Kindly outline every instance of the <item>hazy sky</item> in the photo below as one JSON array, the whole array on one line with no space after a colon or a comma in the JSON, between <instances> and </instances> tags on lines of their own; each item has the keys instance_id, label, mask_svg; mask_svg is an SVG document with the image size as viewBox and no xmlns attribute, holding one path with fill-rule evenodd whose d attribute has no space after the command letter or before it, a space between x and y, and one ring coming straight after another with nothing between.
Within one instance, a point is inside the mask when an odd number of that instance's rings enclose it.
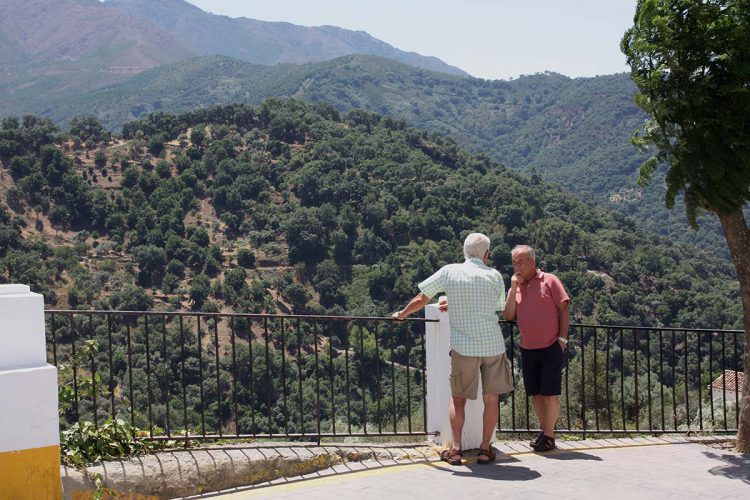
<instances>
[{"instance_id":1,"label":"hazy sky","mask_svg":"<svg viewBox=\"0 0 750 500\"><path fill-rule=\"evenodd\" d=\"M354 30L362 30L402 50L435 56L478 77L494 79L505 79L550 70L570 76L592 76L627 71L624 57L619 49L619 42L624 32L632 23L637 0L441 0L200 0L187 0L204 10L232 17L245 17L268 21L283 21L306 26L331 25Z\"/></svg>"}]
</instances>

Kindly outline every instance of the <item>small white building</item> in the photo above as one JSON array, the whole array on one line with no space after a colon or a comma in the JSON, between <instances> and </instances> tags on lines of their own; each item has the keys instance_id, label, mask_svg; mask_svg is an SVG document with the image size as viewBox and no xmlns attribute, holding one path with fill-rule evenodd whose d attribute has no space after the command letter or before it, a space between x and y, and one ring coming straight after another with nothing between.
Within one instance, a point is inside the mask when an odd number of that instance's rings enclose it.
<instances>
[{"instance_id":1,"label":"small white building","mask_svg":"<svg viewBox=\"0 0 750 500\"><path fill-rule=\"evenodd\" d=\"M713 401L721 400L725 397L727 402L733 402L738 400L738 394L741 395L741 389L744 382L744 373L733 370L725 370L723 374L718 376L710 385Z\"/></svg>"}]
</instances>

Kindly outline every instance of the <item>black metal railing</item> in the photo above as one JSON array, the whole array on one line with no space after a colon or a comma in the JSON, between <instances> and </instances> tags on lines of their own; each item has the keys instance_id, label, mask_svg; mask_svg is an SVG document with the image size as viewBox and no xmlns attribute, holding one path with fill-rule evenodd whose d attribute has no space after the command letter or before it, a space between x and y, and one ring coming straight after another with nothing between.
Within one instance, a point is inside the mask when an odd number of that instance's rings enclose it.
<instances>
[{"instance_id":1,"label":"black metal railing","mask_svg":"<svg viewBox=\"0 0 750 500\"><path fill-rule=\"evenodd\" d=\"M65 311L46 311L49 360L60 368L62 427L85 420L99 425L108 418L119 418L147 431L152 439L218 439L272 437L319 439L323 437L426 435L425 319L395 322L388 318L162 312Z\"/></svg>"},{"instance_id":2,"label":"black metal railing","mask_svg":"<svg viewBox=\"0 0 750 500\"><path fill-rule=\"evenodd\" d=\"M100 426L107 418L119 418L147 431L152 439L300 438L314 441L324 437L427 435L425 360L425 323L430 320L418 319L396 322L388 318L168 312L60 311L46 311L49 358L60 370L62 426L86 420ZM742 371L743 332L736 330L649 328L572 324L561 398L560 432L583 434L653 434L677 432L737 432L739 396L723 379L721 389L711 390L710 383L728 370ZM521 381L516 324L501 322L516 379L516 391L502 399L498 426L499 432L534 432L539 426Z\"/></svg>"},{"instance_id":3,"label":"black metal railing","mask_svg":"<svg viewBox=\"0 0 750 500\"><path fill-rule=\"evenodd\" d=\"M744 331L738 330L722 330L617 326L571 324L570 329L570 344L566 354L558 429L562 432L578 434L647 434L704 432L719 433L736 433L739 419L739 392L722 375L730 371L743 372ZM530 401L520 384L517 325L505 323L503 327L516 379L516 389L504 408L501 403L500 432L536 431L539 427ZM711 387L714 380L719 380L718 388Z\"/></svg>"}]
</instances>

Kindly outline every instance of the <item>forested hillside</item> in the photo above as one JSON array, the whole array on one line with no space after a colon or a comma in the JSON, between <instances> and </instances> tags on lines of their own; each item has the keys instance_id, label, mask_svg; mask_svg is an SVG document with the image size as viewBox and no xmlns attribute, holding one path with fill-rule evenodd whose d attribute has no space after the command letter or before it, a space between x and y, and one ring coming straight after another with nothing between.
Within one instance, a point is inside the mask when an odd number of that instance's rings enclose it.
<instances>
[{"instance_id":1,"label":"forested hillside","mask_svg":"<svg viewBox=\"0 0 750 500\"><path fill-rule=\"evenodd\" d=\"M0 281L27 282L56 306L172 309L317 312L383 316L416 293L416 283L445 263L461 260L461 240L470 231L483 231L493 239L492 262L509 280L511 246L527 242L538 249L542 268L560 275L573 298L572 314L577 321L695 327L739 327L741 315L737 289L729 263L714 259L697 249L638 230L632 219L585 203L537 178L519 176L485 155L473 155L443 136L408 128L403 121L355 109L342 116L332 105L270 99L260 106L234 105L198 109L178 116L158 113L124 125L121 138L113 138L93 119L75 119L65 134L44 118L4 119L0 128L1 190Z\"/></svg>"},{"instance_id":2,"label":"forested hillside","mask_svg":"<svg viewBox=\"0 0 750 500\"><path fill-rule=\"evenodd\" d=\"M328 62L306 65L259 66L224 57L197 58L142 73L118 85L83 94L72 94L34 107L35 97L29 94L8 109L43 114L64 125L76 114L93 114L111 130L118 130L123 123L153 111L182 112L211 104L240 102L258 104L273 96L294 96L310 102L331 102L341 114L354 107L405 119L409 125L445 134L474 153L484 153L512 169L540 176L588 199L633 217L639 227L685 242L693 243L728 258L717 221L703 217L700 231L689 230L684 213L678 208L672 211L664 208L662 183L656 181L646 190L636 186L637 168L645 157L630 144L631 133L645 118L631 101L635 88L626 74L574 79L555 74L537 74L510 81L490 81L429 72L376 57L350 56Z\"/></svg>"}]
</instances>

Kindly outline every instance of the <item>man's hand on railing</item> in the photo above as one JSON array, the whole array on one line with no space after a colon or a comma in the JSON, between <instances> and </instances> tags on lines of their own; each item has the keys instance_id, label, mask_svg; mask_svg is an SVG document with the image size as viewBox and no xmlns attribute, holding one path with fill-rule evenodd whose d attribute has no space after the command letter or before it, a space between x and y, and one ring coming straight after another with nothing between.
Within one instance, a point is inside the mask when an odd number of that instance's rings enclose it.
<instances>
[{"instance_id":1,"label":"man's hand on railing","mask_svg":"<svg viewBox=\"0 0 750 500\"><path fill-rule=\"evenodd\" d=\"M438 307L440 312L447 312L448 310L448 298L445 296L441 296L438 301Z\"/></svg>"},{"instance_id":2,"label":"man's hand on railing","mask_svg":"<svg viewBox=\"0 0 750 500\"><path fill-rule=\"evenodd\" d=\"M394 312L391 317L397 321L401 321L405 320L408 316L409 315L405 314L403 310L399 310L399 311Z\"/></svg>"}]
</instances>

